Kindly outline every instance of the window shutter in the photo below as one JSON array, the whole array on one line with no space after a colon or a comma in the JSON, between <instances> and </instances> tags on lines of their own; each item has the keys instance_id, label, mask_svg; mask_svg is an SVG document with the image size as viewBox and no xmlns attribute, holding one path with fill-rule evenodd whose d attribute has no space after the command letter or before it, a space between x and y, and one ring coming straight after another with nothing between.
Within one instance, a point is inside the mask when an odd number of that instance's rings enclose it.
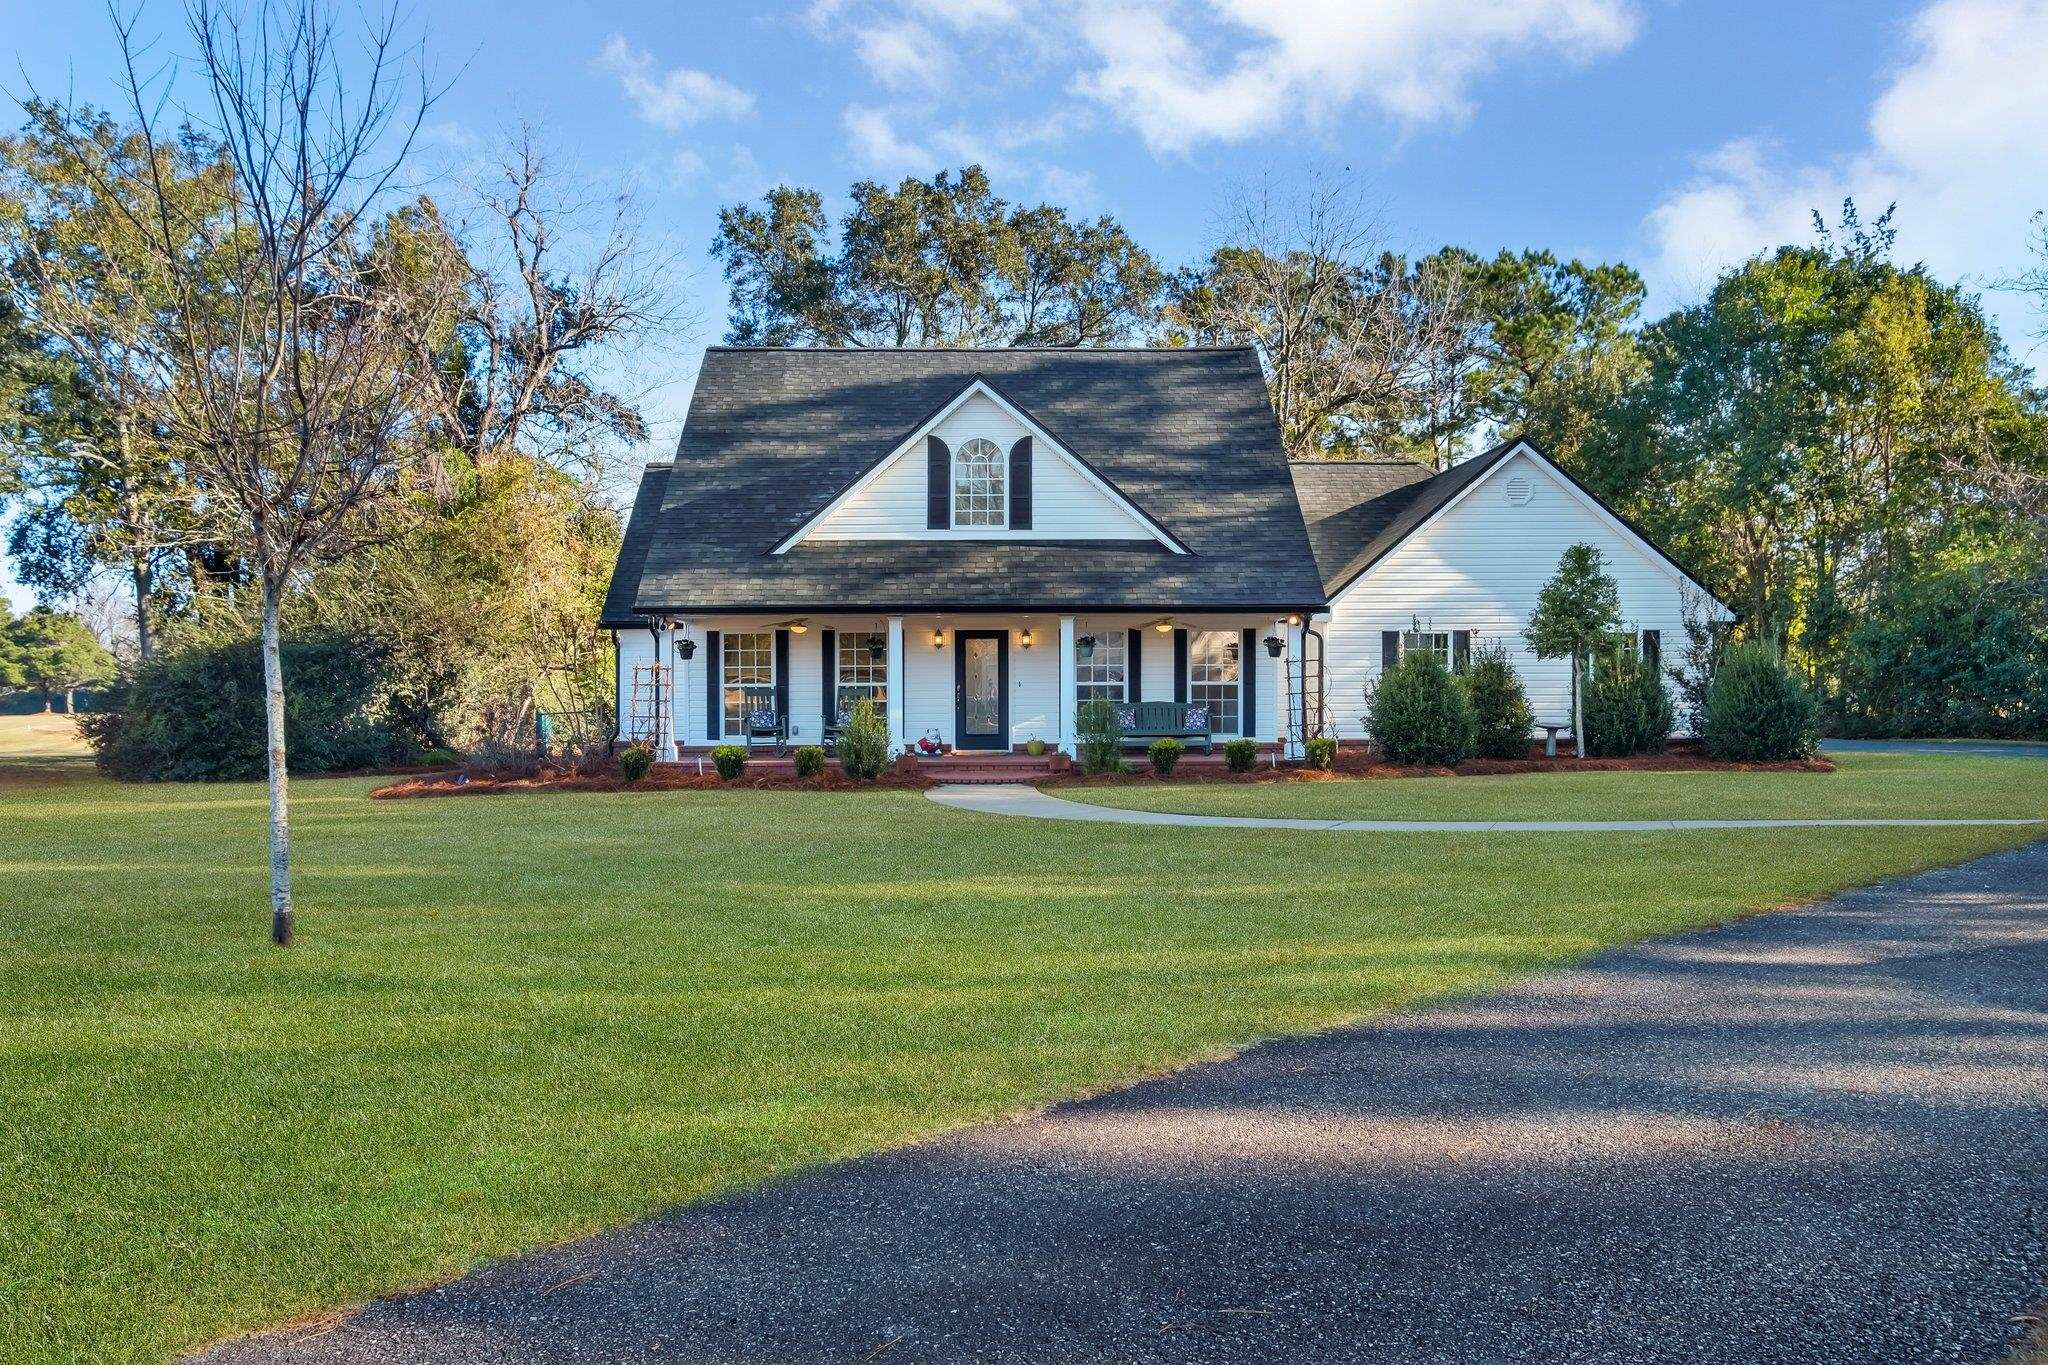
<instances>
[{"instance_id":1,"label":"window shutter","mask_svg":"<svg viewBox=\"0 0 2048 1365\"><path fill-rule=\"evenodd\" d=\"M1008 476L1009 528L1015 530L1027 530L1032 528L1033 507L1032 490L1032 437L1025 436L1013 444L1009 453Z\"/></svg>"},{"instance_id":2,"label":"window shutter","mask_svg":"<svg viewBox=\"0 0 2048 1365\"><path fill-rule=\"evenodd\" d=\"M1649 664L1652 669L1661 675L1661 632L1657 630L1642 630L1641 635L1641 657Z\"/></svg>"},{"instance_id":3,"label":"window shutter","mask_svg":"<svg viewBox=\"0 0 2048 1365\"><path fill-rule=\"evenodd\" d=\"M1382 631L1381 636L1381 664L1383 672L1389 672L1398 666L1400 655L1400 631Z\"/></svg>"},{"instance_id":4,"label":"window shutter","mask_svg":"<svg viewBox=\"0 0 2048 1365\"><path fill-rule=\"evenodd\" d=\"M822 694L821 698L822 736L836 724L836 676L837 648L836 631L824 628L820 633Z\"/></svg>"},{"instance_id":5,"label":"window shutter","mask_svg":"<svg viewBox=\"0 0 2048 1365\"><path fill-rule=\"evenodd\" d=\"M1174 699L1177 704L1187 704L1189 673L1188 631L1184 629L1175 629L1174 634Z\"/></svg>"},{"instance_id":6,"label":"window shutter","mask_svg":"<svg viewBox=\"0 0 2048 1365\"><path fill-rule=\"evenodd\" d=\"M776 629L774 640L774 668L775 672L774 693L775 708L785 729L793 729L791 722L789 687L789 662L790 632L786 629Z\"/></svg>"},{"instance_id":7,"label":"window shutter","mask_svg":"<svg viewBox=\"0 0 2048 1365\"><path fill-rule=\"evenodd\" d=\"M715 742L722 737L722 658L721 635L720 631L707 631L705 636L706 670L706 734L708 739Z\"/></svg>"},{"instance_id":8,"label":"window shutter","mask_svg":"<svg viewBox=\"0 0 2048 1365\"><path fill-rule=\"evenodd\" d=\"M945 442L935 436L928 436L928 529L949 529L951 525L951 453Z\"/></svg>"},{"instance_id":9,"label":"window shutter","mask_svg":"<svg viewBox=\"0 0 2048 1365\"><path fill-rule=\"evenodd\" d=\"M1256 738L1257 707L1256 688L1258 670L1255 631L1248 628L1241 631L1239 646L1239 665L1241 708L1240 735L1249 738Z\"/></svg>"},{"instance_id":10,"label":"window shutter","mask_svg":"<svg viewBox=\"0 0 2048 1365\"><path fill-rule=\"evenodd\" d=\"M1454 670L1462 671L1468 666L1471 647L1471 632L1467 630L1453 630L1452 635L1452 666Z\"/></svg>"},{"instance_id":11,"label":"window shutter","mask_svg":"<svg viewBox=\"0 0 2048 1365\"><path fill-rule=\"evenodd\" d=\"M1143 633L1140 629L1132 628L1127 631L1126 688L1126 701L1132 703L1142 701L1142 651Z\"/></svg>"}]
</instances>

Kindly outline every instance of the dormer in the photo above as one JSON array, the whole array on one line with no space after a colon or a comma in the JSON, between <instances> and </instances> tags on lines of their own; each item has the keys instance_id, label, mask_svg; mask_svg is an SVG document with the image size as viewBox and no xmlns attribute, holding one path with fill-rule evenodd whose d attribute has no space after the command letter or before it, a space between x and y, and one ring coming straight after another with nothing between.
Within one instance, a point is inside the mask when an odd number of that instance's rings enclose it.
<instances>
[{"instance_id":1,"label":"dormer","mask_svg":"<svg viewBox=\"0 0 2048 1365\"><path fill-rule=\"evenodd\" d=\"M1112 484L983 378L978 377L774 550L778 555L803 542L895 540L1053 540L1156 541L1181 554L1186 548Z\"/></svg>"}]
</instances>

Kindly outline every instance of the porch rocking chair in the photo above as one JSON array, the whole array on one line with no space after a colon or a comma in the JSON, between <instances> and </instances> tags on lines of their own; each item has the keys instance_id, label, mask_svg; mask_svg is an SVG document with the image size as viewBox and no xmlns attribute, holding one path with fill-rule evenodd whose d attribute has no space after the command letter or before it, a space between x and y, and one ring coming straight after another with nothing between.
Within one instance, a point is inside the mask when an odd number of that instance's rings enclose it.
<instances>
[{"instance_id":1,"label":"porch rocking chair","mask_svg":"<svg viewBox=\"0 0 2048 1365\"><path fill-rule=\"evenodd\" d=\"M751 749L760 740L771 741L778 756L786 749L788 738L788 719L777 706L774 687L750 686L742 689L741 726L739 738Z\"/></svg>"}]
</instances>

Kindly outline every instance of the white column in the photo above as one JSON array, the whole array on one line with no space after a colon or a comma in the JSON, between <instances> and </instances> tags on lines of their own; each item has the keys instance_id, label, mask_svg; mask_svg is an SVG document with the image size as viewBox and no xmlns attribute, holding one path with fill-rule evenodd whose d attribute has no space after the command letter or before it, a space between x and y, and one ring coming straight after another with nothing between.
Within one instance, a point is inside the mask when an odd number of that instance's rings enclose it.
<instances>
[{"instance_id":1,"label":"white column","mask_svg":"<svg viewBox=\"0 0 2048 1365\"><path fill-rule=\"evenodd\" d=\"M660 716L655 717L658 733L654 738L655 760L661 762L677 762L676 731L682 705L682 668L675 646L676 631L674 621L664 620L655 643L655 665L668 667L665 697L669 717L667 724L660 724Z\"/></svg>"},{"instance_id":2,"label":"white column","mask_svg":"<svg viewBox=\"0 0 2048 1365\"><path fill-rule=\"evenodd\" d=\"M1299 732L1292 723L1297 716L1305 725L1307 718L1305 707L1305 623L1287 626L1286 636L1289 667L1282 683L1288 694L1288 723L1282 730L1283 756L1290 759L1300 759L1305 755Z\"/></svg>"},{"instance_id":3,"label":"white column","mask_svg":"<svg viewBox=\"0 0 2048 1365\"><path fill-rule=\"evenodd\" d=\"M1058 688L1056 700L1057 734L1056 745L1061 751L1072 754L1076 751L1075 711L1077 690L1075 617L1063 616L1059 619L1058 642Z\"/></svg>"},{"instance_id":4,"label":"white column","mask_svg":"<svg viewBox=\"0 0 2048 1365\"><path fill-rule=\"evenodd\" d=\"M886 682L888 739L892 755L903 750L906 742L906 682L904 617L888 617L887 632Z\"/></svg>"}]
</instances>

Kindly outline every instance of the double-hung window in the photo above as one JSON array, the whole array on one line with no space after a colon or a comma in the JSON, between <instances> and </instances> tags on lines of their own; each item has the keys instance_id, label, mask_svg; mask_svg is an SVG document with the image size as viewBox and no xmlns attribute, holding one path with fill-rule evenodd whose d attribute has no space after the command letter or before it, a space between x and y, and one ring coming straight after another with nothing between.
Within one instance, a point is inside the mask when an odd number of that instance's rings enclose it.
<instances>
[{"instance_id":1,"label":"double-hung window","mask_svg":"<svg viewBox=\"0 0 2048 1365\"><path fill-rule=\"evenodd\" d=\"M1076 639L1076 687L1077 703L1102 698L1117 702L1132 700L1127 693L1128 665L1126 632L1117 630L1084 637L1093 640L1092 648L1084 648L1081 639Z\"/></svg>"},{"instance_id":2,"label":"double-hung window","mask_svg":"<svg viewBox=\"0 0 2048 1365\"><path fill-rule=\"evenodd\" d=\"M962 443L954 457L953 526L963 528L1001 528L1007 524L1007 469L1002 451L993 441L974 437Z\"/></svg>"},{"instance_id":3,"label":"double-hung window","mask_svg":"<svg viewBox=\"0 0 2048 1365\"><path fill-rule=\"evenodd\" d=\"M1220 734L1237 734L1240 729L1241 650L1239 633L1235 631L1202 630L1190 633L1188 656L1189 701L1209 707L1210 731Z\"/></svg>"},{"instance_id":4,"label":"double-hung window","mask_svg":"<svg viewBox=\"0 0 2048 1365\"><path fill-rule=\"evenodd\" d=\"M774 681L773 632L728 632L721 639L721 660L724 712L724 732L729 735L741 732L748 707L747 688L773 687Z\"/></svg>"},{"instance_id":5,"label":"double-hung window","mask_svg":"<svg viewBox=\"0 0 2048 1365\"><path fill-rule=\"evenodd\" d=\"M1451 633L1413 630L1402 633L1400 650L1402 658L1419 650L1434 653L1446 670L1453 666L1453 638Z\"/></svg>"},{"instance_id":6,"label":"double-hung window","mask_svg":"<svg viewBox=\"0 0 2048 1365\"><path fill-rule=\"evenodd\" d=\"M839 711L848 715L860 700L872 700L878 714L883 714L886 705L887 675L886 636L842 632L837 636L836 683L836 704Z\"/></svg>"}]
</instances>

